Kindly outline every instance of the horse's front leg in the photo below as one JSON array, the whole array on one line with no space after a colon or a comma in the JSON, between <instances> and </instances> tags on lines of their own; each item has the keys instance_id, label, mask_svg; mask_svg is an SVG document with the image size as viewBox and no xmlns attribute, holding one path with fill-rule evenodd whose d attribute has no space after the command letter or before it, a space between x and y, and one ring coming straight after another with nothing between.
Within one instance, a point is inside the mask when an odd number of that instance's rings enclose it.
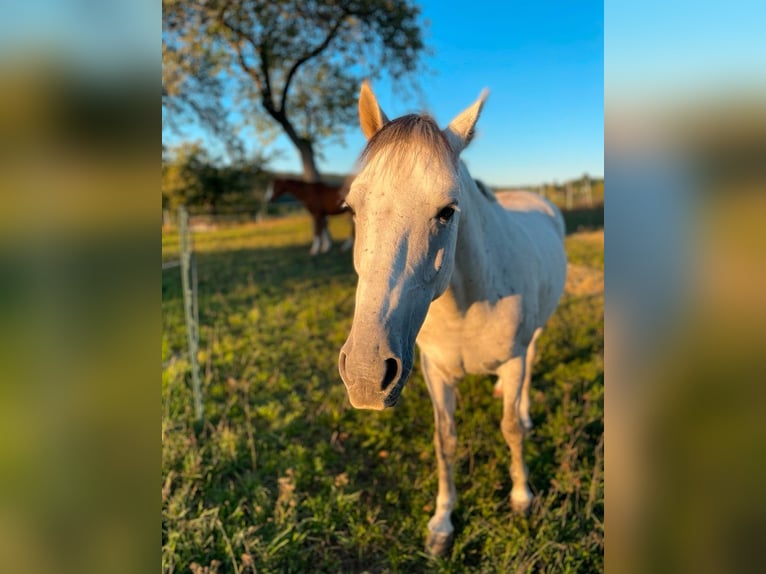
<instances>
[{"instance_id":1,"label":"horse's front leg","mask_svg":"<svg viewBox=\"0 0 766 574\"><path fill-rule=\"evenodd\" d=\"M523 442L525 431L520 412L522 389L524 383L526 366L526 348L524 353L520 356L515 357L502 365L497 372L499 376L503 392L503 416L501 424L501 430L511 452L511 460L510 473L512 481L511 500L512 509L516 512L526 514L530 507L533 496L528 486L528 471L523 459Z\"/></svg>"},{"instance_id":2,"label":"horse's front leg","mask_svg":"<svg viewBox=\"0 0 766 574\"><path fill-rule=\"evenodd\" d=\"M314 236L312 244L310 251L310 255L314 256L319 252L321 245L322 234L323 228L323 216L320 214L313 214L313 226Z\"/></svg>"},{"instance_id":3,"label":"horse's front leg","mask_svg":"<svg viewBox=\"0 0 766 574\"><path fill-rule=\"evenodd\" d=\"M457 439L454 417L455 405L455 390L452 381L448 381L439 371L429 364L427 357L421 353L421 360L424 376L433 404L435 420L434 440L438 471L438 491L435 512L428 524L428 535L426 546L428 552L436 556L443 556L448 552L452 544L454 528L451 521L451 514L456 502L456 493L453 474Z\"/></svg>"},{"instance_id":4,"label":"horse's front leg","mask_svg":"<svg viewBox=\"0 0 766 574\"><path fill-rule=\"evenodd\" d=\"M320 229L318 233L320 240L320 252L324 254L330 250L332 243L327 224L327 217L324 213L318 216L320 221L319 225Z\"/></svg>"}]
</instances>

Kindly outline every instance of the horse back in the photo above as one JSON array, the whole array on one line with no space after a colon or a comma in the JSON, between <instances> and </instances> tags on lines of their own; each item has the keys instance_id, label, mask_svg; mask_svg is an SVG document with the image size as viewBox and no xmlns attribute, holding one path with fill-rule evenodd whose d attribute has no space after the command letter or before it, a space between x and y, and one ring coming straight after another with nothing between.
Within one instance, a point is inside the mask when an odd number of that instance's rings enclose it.
<instances>
[{"instance_id":1,"label":"horse back","mask_svg":"<svg viewBox=\"0 0 766 574\"><path fill-rule=\"evenodd\" d=\"M560 210L551 202L545 198L537 194L525 191L507 191L494 194L497 200L503 208L512 213L536 212L547 216L551 221L562 241L565 235L565 224Z\"/></svg>"},{"instance_id":2,"label":"horse back","mask_svg":"<svg viewBox=\"0 0 766 574\"><path fill-rule=\"evenodd\" d=\"M343 204L343 198L341 192L341 186L328 184L323 182L307 182L302 180L288 179L278 181L281 191L290 193L300 200L304 207L315 216L336 215L346 212L347 208Z\"/></svg>"}]
</instances>

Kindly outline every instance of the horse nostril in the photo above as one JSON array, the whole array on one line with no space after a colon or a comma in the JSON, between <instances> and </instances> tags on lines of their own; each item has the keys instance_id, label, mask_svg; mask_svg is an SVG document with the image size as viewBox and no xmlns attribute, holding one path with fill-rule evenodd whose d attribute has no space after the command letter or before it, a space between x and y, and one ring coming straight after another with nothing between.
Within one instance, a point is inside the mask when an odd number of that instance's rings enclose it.
<instances>
[{"instance_id":1,"label":"horse nostril","mask_svg":"<svg viewBox=\"0 0 766 574\"><path fill-rule=\"evenodd\" d=\"M385 364L386 368L384 376L381 387L381 390L385 391L388 386L396 380L399 369L399 366L397 360L393 358L385 359Z\"/></svg>"}]
</instances>

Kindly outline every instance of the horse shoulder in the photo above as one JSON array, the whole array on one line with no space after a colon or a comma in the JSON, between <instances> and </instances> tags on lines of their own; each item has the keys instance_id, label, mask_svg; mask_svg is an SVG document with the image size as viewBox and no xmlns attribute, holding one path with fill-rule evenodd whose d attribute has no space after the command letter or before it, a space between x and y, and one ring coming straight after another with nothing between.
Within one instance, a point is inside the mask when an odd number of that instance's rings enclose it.
<instances>
[{"instance_id":1,"label":"horse shoulder","mask_svg":"<svg viewBox=\"0 0 766 574\"><path fill-rule=\"evenodd\" d=\"M463 377L466 373L481 374L492 373L501 364L511 357L515 350L520 328L523 332L525 299L518 293L510 293L498 286L491 292L474 300L465 299L451 288L431 304L423 326L417 340L422 351L440 364L443 371L455 377Z\"/></svg>"}]
</instances>

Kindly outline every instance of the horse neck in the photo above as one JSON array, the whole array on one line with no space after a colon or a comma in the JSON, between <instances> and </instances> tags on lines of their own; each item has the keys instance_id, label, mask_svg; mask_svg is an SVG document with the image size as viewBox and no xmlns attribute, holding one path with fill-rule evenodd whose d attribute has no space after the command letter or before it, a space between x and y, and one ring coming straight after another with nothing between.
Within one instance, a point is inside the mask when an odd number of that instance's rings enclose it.
<instances>
[{"instance_id":1,"label":"horse neck","mask_svg":"<svg viewBox=\"0 0 766 574\"><path fill-rule=\"evenodd\" d=\"M461 192L460 205L461 210L455 257L455 265L450 282L449 290L460 307L486 297L485 291L492 285L492 263L489 259L489 249L486 226L494 220L491 213L493 205L485 199L461 161L460 166Z\"/></svg>"}]
</instances>

